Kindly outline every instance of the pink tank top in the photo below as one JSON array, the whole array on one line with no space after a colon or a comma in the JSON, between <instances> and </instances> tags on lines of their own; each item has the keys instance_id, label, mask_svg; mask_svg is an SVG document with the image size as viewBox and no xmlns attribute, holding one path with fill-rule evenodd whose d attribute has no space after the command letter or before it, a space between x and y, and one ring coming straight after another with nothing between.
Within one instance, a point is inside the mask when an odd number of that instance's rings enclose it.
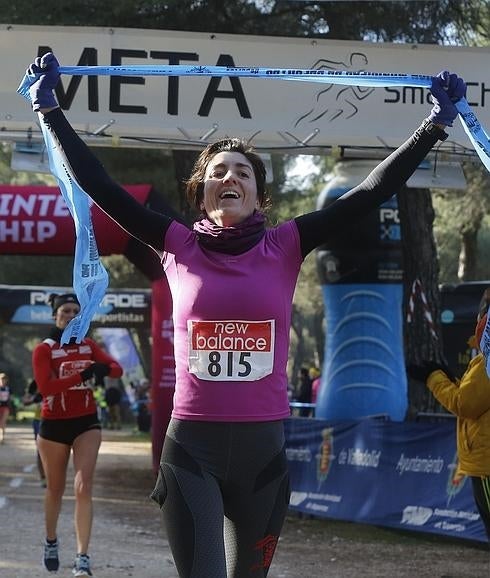
<instances>
[{"instance_id":1,"label":"pink tank top","mask_svg":"<svg viewBox=\"0 0 490 578\"><path fill-rule=\"evenodd\" d=\"M176 372L173 417L185 420L208 421L274 421L290 415L287 391L287 367L292 302L296 283L302 261L298 231L294 220L268 230L260 242L246 253L235 256L202 249L198 243L195 232L174 221L166 233L163 263L173 298L174 341Z\"/></svg>"}]
</instances>

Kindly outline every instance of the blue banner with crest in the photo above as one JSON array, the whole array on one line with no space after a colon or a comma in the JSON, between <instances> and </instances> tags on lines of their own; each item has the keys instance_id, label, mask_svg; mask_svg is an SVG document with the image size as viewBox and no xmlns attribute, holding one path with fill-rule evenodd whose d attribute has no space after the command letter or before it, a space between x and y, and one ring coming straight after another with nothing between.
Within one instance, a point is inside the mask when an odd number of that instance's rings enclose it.
<instances>
[{"instance_id":1,"label":"blue banner with crest","mask_svg":"<svg viewBox=\"0 0 490 578\"><path fill-rule=\"evenodd\" d=\"M287 456L291 478L290 509L315 516L443 535L485 542L487 538L473 498L470 479L457 473L457 464L455 419L440 423L406 422L393 422L380 419L368 419L360 421L338 422L307 418L292 418L286 421Z\"/></svg>"}]
</instances>

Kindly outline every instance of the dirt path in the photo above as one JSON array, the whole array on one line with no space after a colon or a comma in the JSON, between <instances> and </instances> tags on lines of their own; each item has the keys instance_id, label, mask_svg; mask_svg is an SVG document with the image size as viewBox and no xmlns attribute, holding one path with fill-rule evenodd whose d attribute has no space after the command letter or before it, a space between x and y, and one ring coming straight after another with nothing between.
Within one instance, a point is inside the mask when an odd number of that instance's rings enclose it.
<instances>
[{"instance_id":1,"label":"dirt path","mask_svg":"<svg viewBox=\"0 0 490 578\"><path fill-rule=\"evenodd\" d=\"M355 524L306 519L290 516L287 522L268 578L490 578L490 554L479 544L460 542L412 533L404 533ZM111 432L105 431L97 470L95 493L95 517L91 547L91 554L95 578L112 578L124 576L139 578L178 578L162 526L160 511L148 498L153 482L149 441L134 438L129 430ZM35 450L30 426L14 425L7 430L7 441L0 448L0 578L27 578L50 575L42 571L40 563L43 536L42 489L35 466ZM75 546L73 526L73 497L70 476L59 526L62 568L56 576L70 578Z\"/></svg>"}]
</instances>

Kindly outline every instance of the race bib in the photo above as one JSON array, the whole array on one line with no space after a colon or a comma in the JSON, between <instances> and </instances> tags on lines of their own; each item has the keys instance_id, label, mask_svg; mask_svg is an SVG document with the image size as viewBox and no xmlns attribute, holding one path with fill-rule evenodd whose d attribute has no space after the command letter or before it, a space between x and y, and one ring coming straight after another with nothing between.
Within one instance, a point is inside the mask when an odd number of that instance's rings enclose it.
<instances>
[{"instance_id":1,"label":"race bib","mask_svg":"<svg viewBox=\"0 0 490 578\"><path fill-rule=\"evenodd\" d=\"M189 355L189 371L201 379L215 381L255 381L272 373L274 360L274 347L275 325L274 320L260 321L241 321L224 320L220 321L188 321Z\"/></svg>"}]
</instances>

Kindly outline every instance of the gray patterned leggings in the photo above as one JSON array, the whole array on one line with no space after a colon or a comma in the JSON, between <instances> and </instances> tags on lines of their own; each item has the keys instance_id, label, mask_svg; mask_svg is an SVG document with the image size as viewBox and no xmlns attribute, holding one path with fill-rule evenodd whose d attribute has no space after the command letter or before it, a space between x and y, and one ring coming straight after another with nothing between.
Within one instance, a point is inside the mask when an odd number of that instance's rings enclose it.
<instances>
[{"instance_id":1,"label":"gray patterned leggings","mask_svg":"<svg viewBox=\"0 0 490 578\"><path fill-rule=\"evenodd\" d=\"M289 481L286 458L283 422L237 423L197 422L172 419L168 428L162 452L159 475L151 496L161 507L171 549L180 578L263 578L267 575L287 510L289 501Z\"/></svg>"}]
</instances>

